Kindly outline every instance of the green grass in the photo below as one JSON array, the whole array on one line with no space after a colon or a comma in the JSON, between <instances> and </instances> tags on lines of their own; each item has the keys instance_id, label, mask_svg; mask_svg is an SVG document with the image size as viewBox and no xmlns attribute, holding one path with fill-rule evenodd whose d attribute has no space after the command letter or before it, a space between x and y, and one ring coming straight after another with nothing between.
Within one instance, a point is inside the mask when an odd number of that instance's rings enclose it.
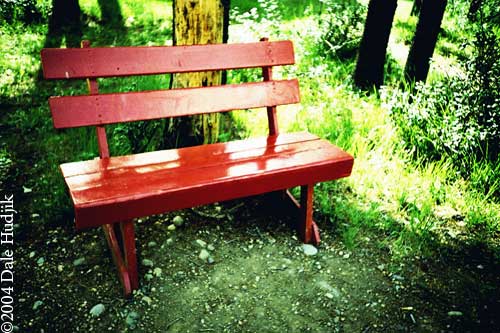
<instances>
[{"instance_id":1,"label":"green grass","mask_svg":"<svg viewBox=\"0 0 500 333\"><path fill-rule=\"evenodd\" d=\"M500 166L471 160L472 176L466 181L446 159L430 162L414 157L404 148L397 128L390 118L388 108L375 94L367 95L352 88L351 75L354 69L354 59L343 61L330 59L319 52L318 13L321 6L320 1L250 2L241 0L232 2L236 15L230 28L230 42L254 41L263 36L292 39L295 45L297 65L275 71L275 77L296 77L300 79L302 101L300 105L280 107L279 114L281 132L307 130L329 140L355 155L355 166L351 177L340 181L318 184L316 188L316 216L321 222L334 224L341 239L350 249L359 246L368 238L387 250L396 258L419 255L430 255L438 246L456 238L457 231L491 246L498 246L500 211L498 200L491 195L500 186L498 181L489 182L489 189L481 189L486 179L497 176ZM3 41L0 50L5 56L0 59L3 74L0 78L0 94L3 107L2 118L13 132L31 143L25 145L14 137L9 138L14 148L0 147L3 156L18 165L34 163L24 160L23 155L32 154L41 161L29 170L32 177L23 184L37 189L40 201L43 196L49 218L71 208L57 166L61 162L93 158L98 152L92 129L79 129L57 132L52 129L46 100L49 95L84 94L85 82L53 82L39 81L39 50L44 46L47 25L2 25L0 35ZM93 45L163 45L171 43L171 3L162 1L149 2L126 0L120 2L125 30L115 30L100 25L100 12L97 1L79 1L86 18L82 37L92 40ZM265 110L234 111L231 117L224 118L226 131L220 134L221 140L267 134ZM169 78L166 74L147 77L99 80L102 92L158 89L168 87ZM453 17L446 17L442 39L437 49L443 58L460 53L457 43L459 31ZM412 19L408 24L402 12L396 19L390 51L408 43L416 22ZM110 142L112 153L123 154L133 150L128 140L129 130L115 125L107 130L113 137ZM386 81L398 85L402 65L401 56L390 54L391 67ZM230 72L228 81L237 82L259 78L259 70ZM243 13L255 7L259 16L257 23ZM432 68L431 77L441 78L440 66ZM279 7L273 14L266 14L264 10L273 4ZM453 59L446 64L453 66Z\"/></svg>"}]
</instances>

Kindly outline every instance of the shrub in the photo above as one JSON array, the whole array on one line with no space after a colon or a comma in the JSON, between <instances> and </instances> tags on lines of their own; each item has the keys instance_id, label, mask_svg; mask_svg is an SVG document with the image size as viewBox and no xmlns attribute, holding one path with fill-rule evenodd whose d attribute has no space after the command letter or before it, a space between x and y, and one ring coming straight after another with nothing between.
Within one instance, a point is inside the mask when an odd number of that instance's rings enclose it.
<instances>
[{"instance_id":1,"label":"shrub","mask_svg":"<svg viewBox=\"0 0 500 333\"><path fill-rule=\"evenodd\" d=\"M348 59L355 57L362 36L364 19L366 15L366 7L355 0L338 1L332 0L321 0L323 7L322 13L319 19L319 27L321 31L319 45L323 53L333 58Z\"/></svg>"},{"instance_id":2,"label":"shrub","mask_svg":"<svg viewBox=\"0 0 500 333\"><path fill-rule=\"evenodd\" d=\"M443 155L450 158L463 176L469 178L486 192L500 190L497 183L500 178L500 169L492 166L499 161L500 145L500 37L498 33L499 24L492 18L499 17L500 9L496 8L496 14L492 14L492 7L486 7L489 11L488 21L484 15L478 14L478 21L470 24L474 37L470 43L472 53L469 59L461 61L463 73L432 84L418 84L410 91L390 95L388 101L393 119L398 126L404 145L412 150L415 155L433 160L441 159ZM480 173L484 176L479 177L485 183L478 185L475 173L477 162L483 166L479 169L489 171ZM484 162L491 164L491 168L484 168Z\"/></svg>"},{"instance_id":3,"label":"shrub","mask_svg":"<svg viewBox=\"0 0 500 333\"><path fill-rule=\"evenodd\" d=\"M0 0L0 22L4 20L9 23L12 23L18 21L26 23L39 22L44 16L41 9L37 5L37 0Z\"/></svg>"}]
</instances>

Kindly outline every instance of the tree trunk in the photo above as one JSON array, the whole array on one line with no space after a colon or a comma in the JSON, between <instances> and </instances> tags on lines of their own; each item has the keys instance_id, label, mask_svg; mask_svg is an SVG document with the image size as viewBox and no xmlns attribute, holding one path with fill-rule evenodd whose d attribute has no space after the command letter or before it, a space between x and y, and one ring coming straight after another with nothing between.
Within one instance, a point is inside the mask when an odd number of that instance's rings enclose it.
<instances>
[{"instance_id":1,"label":"tree trunk","mask_svg":"<svg viewBox=\"0 0 500 333\"><path fill-rule=\"evenodd\" d=\"M423 0L414 0L410 16L418 16L421 10L422 6L422 4Z\"/></svg>"},{"instance_id":2,"label":"tree trunk","mask_svg":"<svg viewBox=\"0 0 500 333\"><path fill-rule=\"evenodd\" d=\"M79 47L82 33L81 30L81 11L78 0L52 0L52 13L49 19L48 26L48 31L44 47L60 47L64 36L66 38L66 47Z\"/></svg>"},{"instance_id":3,"label":"tree trunk","mask_svg":"<svg viewBox=\"0 0 500 333\"><path fill-rule=\"evenodd\" d=\"M229 9L229 1L213 0L196 1L188 0L173 0L174 26L174 45L182 45L205 44L220 43L224 42L224 36L227 42L227 21L228 14L224 11ZM188 119L182 118L178 125L179 136L182 142L188 145L203 143L212 143L217 141L219 130L219 113L206 115L194 116ZM220 85L222 82L222 75L221 71L212 71L210 72L203 72L179 74L174 75L171 84L175 88L181 88Z\"/></svg>"},{"instance_id":4,"label":"tree trunk","mask_svg":"<svg viewBox=\"0 0 500 333\"><path fill-rule=\"evenodd\" d=\"M440 29L441 23L448 0L424 0L422 6L416 30L408 56L405 68L405 77L408 82L425 81L427 77L430 65L429 63L434 51Z\"/></svg>"},{"instance_id":5,"label":"tree trunk","mask_svg":"<svg viewBox=\"0 0 500 333\"><path fill-rule=\"evenodd\" d=\"M397 5L397 0L370 0L368 11L363 34L359 50L354 77L355 84L362 89L368 89L374 86L378 88L383 84L385 57L386 59L386 50L394 16Z\"/></svg>"}]
</instances>

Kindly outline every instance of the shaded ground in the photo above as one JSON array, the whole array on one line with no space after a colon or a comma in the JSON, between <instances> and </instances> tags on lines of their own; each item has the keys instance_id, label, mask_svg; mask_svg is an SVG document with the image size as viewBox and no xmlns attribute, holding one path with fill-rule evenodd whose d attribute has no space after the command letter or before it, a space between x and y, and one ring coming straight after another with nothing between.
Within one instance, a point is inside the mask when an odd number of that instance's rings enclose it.
<instances>
[{"instance_id":1,"label":"shaded ground","mask_svg":"<svg viewBox=\"0 0 500 333\"><path fill-rule=\"evenodd\" d=\"M141 289L129 301L121 298L121 289L103 236L99 229L76 234L68 221L68 228L55 228L41 235L35 228L23 232L22 242L17 250L16 277L17 286L16 323L21 332L125 331L152 332L455 332L499 332L499 277L494 271L498 265L487 252L479 250L459 253L443 249L439 258L417 258L410 262L394 263L383 248L376 248L376 235L365 235L358 247L348 250L343 246L331 225L320 223L322 242L316 255L307 256L295 235L287 225L287 219L273 216L264 204L267 200L261 197L214 205L143 220L137 226ZM168 227L176 215L183 217L184 224L170 232ZM89 313L96 304L104 305L104 312L96 318ZM202 250L208 251L213 264L199 258Z\"/></svg>"}]
</instances>

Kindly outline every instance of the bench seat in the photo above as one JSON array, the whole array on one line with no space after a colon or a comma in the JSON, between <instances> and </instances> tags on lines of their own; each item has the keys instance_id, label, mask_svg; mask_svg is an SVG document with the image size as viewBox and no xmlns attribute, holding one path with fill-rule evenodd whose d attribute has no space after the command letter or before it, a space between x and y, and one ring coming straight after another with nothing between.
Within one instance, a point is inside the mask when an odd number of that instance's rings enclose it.
<instances>
[{"instance_id":1,"label":"bench seat","mask_svg":"<svg viewBox=\"0 0 500 333\"><path fill-rule=\"evenodd\" d=\"M350 175L353 164L353 157L330 143L306 132L300 132L221 143L144 153L133 155L62 164L61 169L70 192L75 207L76 227L82 229L144 216L236 198L346 177Z\"/></svg>"}]
</instances>

